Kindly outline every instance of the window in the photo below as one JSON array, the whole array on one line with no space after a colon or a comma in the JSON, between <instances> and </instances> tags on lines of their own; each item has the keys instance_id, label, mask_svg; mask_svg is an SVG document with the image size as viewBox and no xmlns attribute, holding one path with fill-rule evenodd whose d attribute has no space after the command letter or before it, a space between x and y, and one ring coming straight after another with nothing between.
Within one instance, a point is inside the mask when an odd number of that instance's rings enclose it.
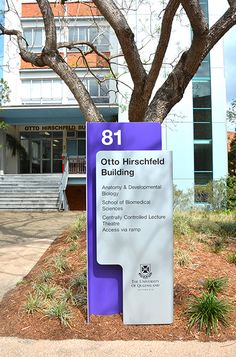
<instances>
[{"instance_id":1,"label":"window","mask_svg":"<svg viewBox=\"0 0 236 357\"><path fill-rule=\"evenodd\" d=\"M83 78L83 83L93 99L95 103L109 103L109 80L104 81L100 82L94 78L85 78L84 80ZM73 95L70 91L70 95L68 97L68 101L70 102L74 102L75 100Z\"/></svg>"},{"instance_id":2,"label":"window","mask_svg":"<svg viewBox=\"0 0 236 357\"><path fill-rule=\"evenodd\" d=\"M197 141L194 145L194 168L195 172L198 171L212 171L212 144L210 140L203 140L201 141Z\"/></svg>"},{"instance_id":3,"label":"window","mask_svg":"<svg viewBox=\"0 0 236 357\"><path fill-rule=\"evenodd\" d=\"M206 139L210 140L212 137L212 124L210 123L195 123L194 126L194 139L197 140L206 140Z\"/></svg>"},{"instance_id":4,"label":"window","mask_svg":"<svg viewBox=\"0 0 236 357\"><path fill-rule=\"evenodd\" d=\"M22 104L30 104L41 103L45 104L50 103L62 103L62 84L61 80L57 79L45 79L41 80L37 79L32 79L30 80L22 80Z\"/></svg>"},{"instance_id":5,"label":"window","mask_svg":"<svg viewBox=\"0 0 236 357\"><path fill-rule=\"evenodd\" d=\"M199 80L200 79L195 79L193 82L193 104L194 108L211 108L211 84L210 80L205 79Z\"/></svg>"},{"instance_id":6,"label":"window","mask_svg":"<svg viewBox=\"0 0 236 357\"><path fill-rule=\"evenodd\" d=\"M88 27L83 26L79 27L69 27L69 42L90 42L95 45L98 51L103 52L108 52L109 50L109 31L108 27L96 28L98 27ZM85 51L89 49L89 46L81 45L80 48Z\"/></svg>"},{"instance_id":7,"label":"window","mask_svg":"<svg viewBox=\"0 0 236 357\"><path fill-rule=\"evenodd\" d=\"M85 156L86 154L86 138L85 131L77 131L76 134L76 138L72 139L70 134L67 140L67 154L69 157L72 156Z\"/></svg>"},{"instance_id":8,"label":"window","mask_svg":"<svg viewBox=\"0 0 236 357\"><path fill-rule=\"evenodd\" d=\"M210 123L212 119L212 116L211 109L194 109L194 113L193 111L194 117L194 123L201 123L206 122Z\"/></svg>"},{"instance_id":9,"label":"window","mask_svg":"<svg viewBox=\"0 0 236 357\"><path fill-rule=\"evenodd\" d=\"M24 36L28 44L30 50L34 52L41 52L43 45L43 28L25 28L24 31Z\"/></svg>"}]
</instances>

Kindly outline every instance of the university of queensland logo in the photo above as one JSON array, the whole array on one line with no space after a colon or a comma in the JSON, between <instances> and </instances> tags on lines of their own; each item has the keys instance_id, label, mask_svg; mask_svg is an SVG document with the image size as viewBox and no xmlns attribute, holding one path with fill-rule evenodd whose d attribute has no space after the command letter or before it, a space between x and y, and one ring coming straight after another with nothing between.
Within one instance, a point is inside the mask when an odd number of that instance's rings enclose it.
<instances>
[{"instance_id":1,"label":"university of queensland logo","mask_svg":"<svg viewBox=\"0 0 236 357\"><path fill-rule=\"evenodd\" d=\"M150 277L151 277L152 274L151 269L151 264L140 264L140 269L139 276L142 278L146 279Z\"/></svg>"}]
</instances>

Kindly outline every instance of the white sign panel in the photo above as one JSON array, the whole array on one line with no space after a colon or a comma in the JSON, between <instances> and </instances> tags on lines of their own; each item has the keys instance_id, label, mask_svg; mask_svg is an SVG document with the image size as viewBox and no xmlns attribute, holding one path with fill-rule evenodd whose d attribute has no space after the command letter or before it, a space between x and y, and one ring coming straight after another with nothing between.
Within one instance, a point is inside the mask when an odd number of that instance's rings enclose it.
<instances>
[{"instance_id":1,"label":"white sign panel","mask_svg":"<svg viewBox=\"0 0 236 357\"><path fill-rule=\"evenodd\" d=\"M173 208L172 187L172 152L162 151L102 151L97 154L96 173L97 221L97 260L99 264L121 265L123 269L123 320L125 324L168 324L173 322L173 235L172 212Z\"/></svg>"}]
</instances>

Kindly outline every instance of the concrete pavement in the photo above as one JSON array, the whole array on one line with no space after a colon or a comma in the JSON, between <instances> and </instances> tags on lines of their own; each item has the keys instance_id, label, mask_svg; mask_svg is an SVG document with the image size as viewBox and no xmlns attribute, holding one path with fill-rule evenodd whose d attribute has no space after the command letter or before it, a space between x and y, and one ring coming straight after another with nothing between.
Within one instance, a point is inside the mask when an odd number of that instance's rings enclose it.
<instances>
[{"instance_id":1,"label":"concrete pavement","mask_svg":"<svg viewBox=\"0 0 236 357\"><path fill-rule=\"evenodd\" d=\"M236 342L231 341L220 343L213 342L207 343L202 343L195 341L184 342L182 341L169 342L165 341L103 341L73 340L54 341L42 340L37 341L29 340L24 340L16 338L0 338L0 356L3 357L232 357L236 356Z\"/></svg>"},{"instance_id":2,"label":"concrete pavement","mask_svg":"<svg viewBox=\"0 0 236 357\"><path fill-rule=\"evenodd\" d=\"M14 287L33 267L52 242L58 236L75 221L79 213L74 211L68 212L0 212L0 301L6 292Z\"/></svg>"}]
</instances>

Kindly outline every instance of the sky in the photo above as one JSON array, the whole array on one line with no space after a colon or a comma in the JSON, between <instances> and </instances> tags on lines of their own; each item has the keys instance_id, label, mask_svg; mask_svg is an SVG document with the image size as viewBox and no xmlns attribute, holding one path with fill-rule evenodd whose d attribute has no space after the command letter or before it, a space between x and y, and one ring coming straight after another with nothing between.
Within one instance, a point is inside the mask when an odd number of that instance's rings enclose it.
<instances>
[{"instance_id":1,"label":"sky","mask_svg":"<svg viewBox=\"0 0 236 357\"><path fill-rule=\"evenodd\" d=\"M228 105L234 99L236 99L236 26L234 26L225 36L224 40L225 56L225 71L227 90L227 99Z\"/></svg>"}]
</instances>

